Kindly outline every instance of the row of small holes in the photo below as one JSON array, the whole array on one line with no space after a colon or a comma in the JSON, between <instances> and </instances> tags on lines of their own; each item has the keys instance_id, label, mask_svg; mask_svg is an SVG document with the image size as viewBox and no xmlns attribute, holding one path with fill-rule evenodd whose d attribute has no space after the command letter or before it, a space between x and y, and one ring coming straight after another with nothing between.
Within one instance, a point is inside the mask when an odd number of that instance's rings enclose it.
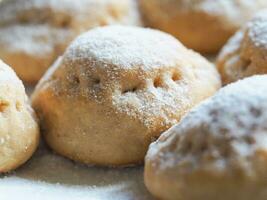
<instances>
[{"instance_id":1,"label":"row of small holes","mask_svg":"<svg viewBox=\"0 0 267 200\"><path fill-rule=\"evenodd\" d=\"M0 112L5 112L6 109L10 106L9 102L5 101L0 101ZM15 105L17 111L21 111L22 107L20 102L17 101Z\"/></svg>"},{"instance_id":2,"label":"row of small holes","mask_svg":"<svg viewBox=\"0 0 267 200\"><path fill-rule=\"evenodd\" d=\"M161 77L157 77L154 81L154 83L153 83L155 88L162 87L162 81ZM137 86L126 90L122 92L124 94L129 92L133 92L133 93L137 91L138 87ZM178 73L174 73L172 76L172 79L174 82L179 80L180 78L180 77ZM101 79L97 78L93 80L93 84L95 85L99 85L101 81L99 80ZM74 77L74 81L77 85L80 84L80 79L78 77Z\"/></svg>"},{"instance_id":3,"label":"row of small holes","mask_svg":"<svg viewBox=\"0 0 267 200\"><path fill-rule=\"evenodd\" d=\"M157 79L156 77L153 84L155 88L158 88L163 86L162 84L163 82L161 77L157 77ZM172 76L172 80L175 82L179 80L180 78L180 77L178 73L174 73ZM124 92L123 90L123 94L130 92L136 92L137 88L138 89L137 87L133 87L133 88L125 90Z\"/></svg>"}]
</instances>

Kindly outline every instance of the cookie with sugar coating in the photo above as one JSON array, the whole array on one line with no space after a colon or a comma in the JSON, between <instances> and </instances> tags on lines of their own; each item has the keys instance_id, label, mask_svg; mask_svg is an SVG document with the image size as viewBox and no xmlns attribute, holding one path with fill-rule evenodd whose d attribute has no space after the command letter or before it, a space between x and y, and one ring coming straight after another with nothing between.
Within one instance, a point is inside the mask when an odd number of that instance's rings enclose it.
<instances>
[{"instance_id":1,"label":"cookie with sugar coating","mask_svg":"<svg viewBox=\"0 0 267 200\"><path fill-rule=\"evenodd\" d=\"M233 82L246 77L258 74L267 74L267 64L266 66L267 58L267 22L267 10L263 10L255 15L247 24L244 28L235 34L224 47L220 53L217 60L217 67L222 77L223 83L226 84Z\"/></svg>"},{"instance_id":2,"label":"cookie with sugar coating","mask_svg":"<svg viewBox=\"0 0 267 200\"><path fill-rule=\"evenodd\" d=\"M146 157L145 168L145 183L149 191L154 195L160 199L169 200L226 200L234 200L238 199L247 200L255 199L260 200L266 200L267 187L266 189L267 179L266 170L267 164L267 75L251 77L229 85L222 89L212 97L195 108L182 119L180 123L161 135L158 141L151 145Z\"/></svg>"},{"instance_id":3,"label":"cookie with sugar coating","mask_svg":"<svg viewBox=\"0 0 267 200\"><path fill-rule=\"evenodd\" d=\"M32 97L32 103L40 119L44 136L50 147L60 154L83 163L112 166L137 164L143 162L148 146L152 142L164 131L179 121L182 116L191 108L202 100L214 94L220 86L220 78L215 67L199 54L187 49L172 36L159 31L134 27L111 26L102 28L97 28L80 36L71 44L63 55L46 74L37 87Z\"/></svg>"},{"instance_id":4,"label":"cookie with sugar coating","mask_svg":"<svg viewBox=\"0 0 267 200\"><path fill-rule=\"evenodd\" d=\"M112 24L140 25L141 24L135 0L6 0L0 3L0 57L13 68L21 79L26 82L33 83L37 82L52 63L63 53L65 49L74 38L81 33L97 26L102 26Z\"/></svg>"},{"instance_id":5,"label":"cookie with sugar coating","mask_svg":"<svg viewBox=\"0 0 267 200\"><path fill-rule=\"evenodd\" d=\"M175 36L186 46L202 53L216 53L227 42L228 38L236 32L246 21L250 19L253 14L259 10L267 6L267 1L263 0L140 0L140 5L144 18L147 25L164 31L170 33Z\"/></svg>"},{"instance_id":6,"label":"cookie with sugar coating","mask_svg":"<svg viewBox=\"0 0 267 200\"><path fill-rule=\"evenodd\" d=\"M0 60L0 173L8 172L18 167L28 160L32 155L36 149L39 142L39 127L36 120L34 112L30 106L28 100L24 87L22 83L18 78L12 69L5 64Z\"/></svg>"}]
</instances>

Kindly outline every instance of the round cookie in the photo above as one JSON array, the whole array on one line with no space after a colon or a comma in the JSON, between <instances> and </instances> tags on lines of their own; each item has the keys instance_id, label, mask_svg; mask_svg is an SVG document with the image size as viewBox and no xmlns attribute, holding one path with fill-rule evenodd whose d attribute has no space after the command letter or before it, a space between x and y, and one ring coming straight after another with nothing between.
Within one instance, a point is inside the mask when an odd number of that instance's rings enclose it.
<instances>
[{"instance_id":1,"label":"round cookie","mask_svg":"<svg viewBox=\"0 0 267 200\"><path fill-rule=\"evenodd\" d=\"M140 25L140 21L135 0L46 0L7 0L0 3L0 58L13 67L20 78L24 81L34 83L38 81L50 65L54 62L57 57L63 53L65 49L74 38L82 32L97 26L101 26L120 23L118 24Z\"/></svg>"},{"instance_id":2,"label":"round cookie","mask_svg":"<svg viewBox=\"0 0 267 200\"><path fill-rule=\"evenodd\" d=\"M140 0L140 5L145 21L148 26L162 30L175 36L186 46L202 53L215 53L227 42L228 38L233 34L257 11L267 6L267 1L263 0L187 0L169 0L165 1L159 0Z\"/></svg>"},{"instance_id":3,"label":"round cookie","mask_svg":"<svg viewBox=\"0 0 267 200\"><path fill-rule=\"evenodd\" d=\"M245 77L251 76L257 74L267 74L267 64L266 66L267 58L267 26L266 22L267 18L267 10L264 10L255 15L253 19L241 30L234 35L224 47L220 53L217 62L217 67L221 74L224 84L236 81Z\"/></svg>"},{"instance_id":4,"label":"round cookie","mask_svg":"<svg viewBox=\"0 0 267 200\"><path fill-rule=\"evenodd\" d=\"M220 90L217 94L196 107L183 118L180 123L161 135L158 141L150 145L146 158L145 167L145 183L149 191L154 195L160 199L169 200L195 200L199 199L212 200L234 200L238 199L247 200L255 199L260 200L265 200L267 191L267 173L266 175L267 164L267 75L251 77L236 83L231 84Z\"/></svg>"},{"instance_id":5,"label":"round cookie","mask_svg":"<svg viewBox=\"0 0 267 200\"><path fill-rule=\"evenodd\" d=\"M12 69L10 68L0 60L0 173L7 172L14 169L18 167L25 162L30 158L37 147L39 140L39 128L35 118L34 113L28 102L28 98L26 95L24 87L22 83L18 78Z\"/></svg>"},{"instance_id":6,"label":"round cookie","mask_svg":"<svg viewBox=\"0 0 267 200\"><path fill-rule=\"evenodd\" d=\"M73 42L64 54L46 74L37 87L32 98L32 103L40 119L46 141L55 151L71 159L91 164L115 166L142 163L148 147L148 145L153 141L164 131L176 123L189 109L202 100L215 93L220 86L220 79L214 66L198 54L187 49L173 37L159 31L134 27L112 26L103 28L97 28L82 35Z\"/></svg>"}]
</instances>

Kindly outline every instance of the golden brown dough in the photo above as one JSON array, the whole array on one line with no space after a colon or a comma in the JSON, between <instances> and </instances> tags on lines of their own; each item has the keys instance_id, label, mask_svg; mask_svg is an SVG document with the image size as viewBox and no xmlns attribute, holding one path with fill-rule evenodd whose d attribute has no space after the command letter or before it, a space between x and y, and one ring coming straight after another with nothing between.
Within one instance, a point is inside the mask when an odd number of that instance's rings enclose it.
<instances>
[{"instance_id":1,"label":"golden brown dough","mask_svg":"<svg viewBox=\"0 0 267 200\"><path fill-rule=\"evenodd\" d=\"M251 21L249 21L245 27L234 35L224 47L220 53L217 62L217 67L221 74L224 84L236 81L245 77L251 76L257 74L267 74L267 36L267 10L264 10L255 15Z\"/></svg>"},{"instance_id":2,"label":"golden brown dough","mask_svg":"<svg viewBox=\"0 0 267 200\"><path fill-rule=\"evenodd\" d=\"M145 167L145 183L149 191L158 198L164 200L242 200L266 200L267 188L266 189L267 177L266 171L267 165L267 76L255 76L229 85L222 89L212 97L195 108L184 117L180 123L161 135L158 141L150 145L146 158Z\"/></svg>"},{"instance_id":3,"label":"golden brown dough","mask_svg":"<svg viewBox=\"0 0 267 200\"><path fill-rule=\"evenodd\" d=\"M94 27L112 24L122 24L139 25L140 21L136 6L135 0L8 0L0 3L0 58L13 67L20 78L24 81L34 83L38 81L47 69L55 60L58 56L62 54L68 45L78 34Z\"/></svg>"},{"instance_id":4,"label":"golden brown dough","mask_svg":"<svg viewBox=\"0 0 267 200\"><path fill-rule=\"evenodd\" d=\"M202 53L215 53L223 46L230 36L236 32L255 12L267 6L267 0L140 0L140 6L147 25L165 31L174 35L186 46Z\"/></svg>"},{"instance_id":5,"label":"golden brown dough","mask_svg":"<svg viewBox=\"0 0 267 200\"><path fill-rule=\"evenodd\" d=\"M102 165L128 165L143 162L144 156L150 143L154 140L164 131L179 121L186 112L197 103L215 93L220 86L220 79L214 66L201 56L187 49L173 37L164 33L154 30L130 27L111 26L103 28L97 28L82 35L73 42L64 54L47 73L38 86L32 97L32 103L40 118L44 136L48 144L57 152L72 159L86 163Z\"/></svg>"},{"instance_id":6,"label":"golden brown dough","mask_svg":"<svg viewBox=\"0 0 267 200\"><path fill-rule=\"evenodd\" d=\"M30 106L28 102L28 98L26 95L24 87L22 83L18 78L12 69L7 66L0 59L0 173L9 171L14 169L18 167L25 162L31 157L37 146L39 141L39 128L37 123L35 119L34 112Z\"/></svg>"}]
</instances>

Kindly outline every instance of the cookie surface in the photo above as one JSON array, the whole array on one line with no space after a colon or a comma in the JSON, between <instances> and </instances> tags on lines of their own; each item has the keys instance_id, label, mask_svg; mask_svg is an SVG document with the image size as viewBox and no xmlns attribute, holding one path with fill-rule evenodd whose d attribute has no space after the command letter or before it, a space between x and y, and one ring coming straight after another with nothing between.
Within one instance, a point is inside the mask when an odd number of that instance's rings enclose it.
<instances>
[{"instance_id":1,"label":"cookie surface","mask_svg":"<svg viewBox=\"0 0 267 200\"><path fill-rule=\"evenodd\" d=\"M153 141L165 130L175 124L194 105L213 94L220 86L220 79L214 66L201 56L187 49L173 37L158 31L133 27L112 26L103 28L97 28L82 35L73 42L62 57L58 60L41 81L33 95L32 102L40 118L44 136L49 145L57 152L72 159L91 164L106 165L128 165L142 162L148 146Z\"/></svg>"},{"instance_id":2,"label":"cookie surface","mask_svg":"<svg viewBox=\"0 0 267 200\"><path fill-rule=\"evenodd\" d=\"M223 82L225 84L236 81L243 78L257 74L267 74L267 64L266 66L267 58L267 22L266 24L267 16L267 10L264 10L255 15L251 21L249 21L245 27L233 36L221 51L217 60L217 66L222 76Z\"/></svg>"},{"instance_id":3,"label":"cookie surface","mask_svg":"<svg viewBox=\"0 0 267 200\"><path fill-rule=\"evenodd\" d=\"M26 95L24 87L22 83L18 78L12 69L10 69L7 65L0 61L0 173L9 171L14 169L18 167L25 162L30 158L37 147L39 140L39 128L35 118L34 113L28 102L28 98Z\"/></svg>"},{"instance_id":4,"label":"cookie surface","mask_svg":"<svg viewBox=\"0 0 267 200\"><path fill-rule=\"evenodd\" d=\"M262 200L266 200L266 190L267 179L266 175L267 159L267 76L255 76L229 85L222 89L212 97L195 108L187 115L183 118L179 124L170 129L161 136L158 141L150 145L145 164L145 183L150 192L160 199L171 200L192 200L201 199L210 200L217 199L221 200L225 199L232 200L236 199L249 200L253 199Z\"/></svg>"},{"instance_id":5,"label":"cookie surface","mask_svg":"<svg viewBox=\"0 0 267 200\"><path fill-rule=\"evenodd\" d=\"M38 81L50 65L63 53L65 49L74 38L82 32L97 26L102 26L112 24L122 24L139 25L140 21L136 6L135 0L45 0L7 0L0 3L0 58L13 67L20 78L24 81L34 83Z\"/></svg>"},{"instance_id":6,"label":"cookie surface","mask_svg":"<svg viewBox=\"0 0 267 200\"><path fill-rule=\"evenodd\" d=\"M227 42L228 38L232 35L257 11L267 6L267 2L263 0L185 0L140 0L141 8L143 15L147 25L164 31L170 33L175 36L186 46L202 53L215 53Z\"/></svg>"}]
</instances>

